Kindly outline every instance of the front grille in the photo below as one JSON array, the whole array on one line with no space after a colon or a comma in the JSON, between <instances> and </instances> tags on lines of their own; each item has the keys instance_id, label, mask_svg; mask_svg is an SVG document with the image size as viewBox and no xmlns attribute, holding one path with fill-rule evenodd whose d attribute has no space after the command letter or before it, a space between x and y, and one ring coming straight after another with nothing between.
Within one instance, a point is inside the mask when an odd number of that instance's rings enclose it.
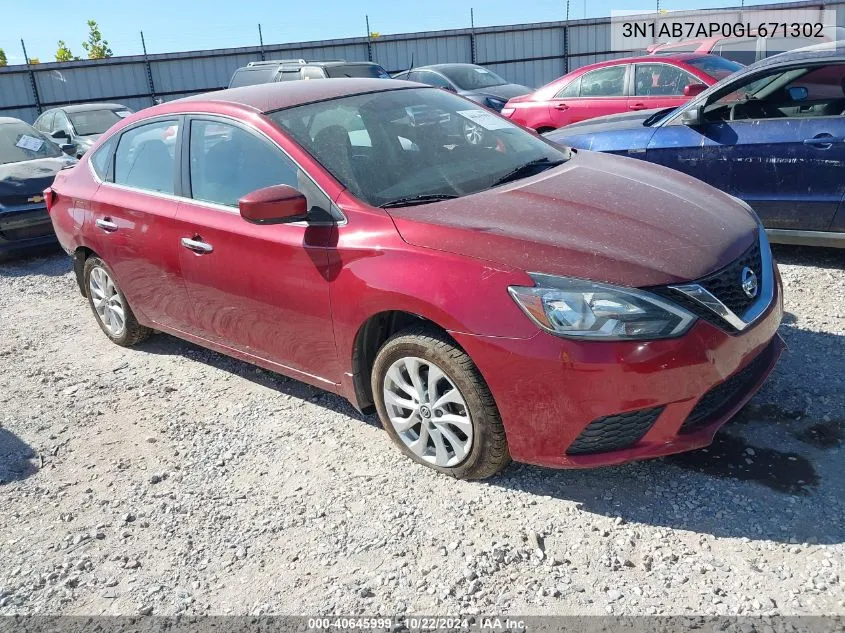
<instances>
[{"instance_id":1,"label":"front grille","mask_svg":"<svg viewBox=\"0 0 845 633\"><path fill-rule=\"evenodd\" d=\"M589 424L569 447L566 452L569 455L584 455L619 450L634 444L644 436L654 423L665 408L661 406L649 409L645 409L598 418Z\"/></svg>"},{"instance_id":2,"label":"front grille","mask_svg":"<svg viewBox=\"0 0 845 633\"><path fill-rule=\"evenodd\" d=\"M692 432L707 425L733 406L739 397L747 391L765 369L770 359L769 347L744 368L707 392L698 402L682 425L680 431L682 433Z\"/></svg>"},{"instance_id":3,"label":"front grille","mask_svg":"<svg viewBox=\"0 0 845 633\"><path fill-rule=\"evenodd\" d=\"M741 256L725 267L703 278L690 282L704 287L736 315L741 319L758 297L749 298L742 289L742 271L747 266L757 275L758 283L762 283L763 275L760 243L758 238ZM651 288L653 292L669 299L698 317L731 333L738 331L709 308L681 292L670 287Z\"/></svg>"},{"instance_id":4,"label":"front grille","mask_svg":"<svg viewBox=\"0 0 845 633\"><path fill-rule=\"evenodd\" d=\"M755 274L758 280L762 280L762 265L759 239L748 249L736 260L721 270L696 282L717 298L736 315L741 317L755 301L756 297L749 298L742 289L742 272L745 267L749 267Z\"/></svg>"}]
</instances>

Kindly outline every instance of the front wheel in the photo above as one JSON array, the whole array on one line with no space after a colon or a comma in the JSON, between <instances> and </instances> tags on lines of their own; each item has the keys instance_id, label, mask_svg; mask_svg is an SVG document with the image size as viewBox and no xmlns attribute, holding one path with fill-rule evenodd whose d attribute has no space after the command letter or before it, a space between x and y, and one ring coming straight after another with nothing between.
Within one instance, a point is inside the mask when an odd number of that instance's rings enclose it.
<instances>
[{"instance_id":1,"label":"front wheel","mask_svg":"<svg viewBox=\"0 0 845 633\"><path fill-rule=\"evenodd\" d=\"M504 429L491 393L471 359L442 333L425 328L412 328L394 335L381 347L374 364L371 384L377 409L384 428L403 452L417 462L460 479L480 479L492 476L506 466L510 460Z\"/></svg>"}]
</instances>

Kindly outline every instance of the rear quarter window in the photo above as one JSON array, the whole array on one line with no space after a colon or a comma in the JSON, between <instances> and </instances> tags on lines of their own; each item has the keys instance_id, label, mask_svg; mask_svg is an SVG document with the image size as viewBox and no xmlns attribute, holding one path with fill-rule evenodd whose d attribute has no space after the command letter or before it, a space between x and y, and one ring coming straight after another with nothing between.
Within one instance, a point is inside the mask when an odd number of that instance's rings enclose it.
<instances>
[{"instance_id":1,"label":"rear quarter window","mask_svg":"<svg viewBox=\"0 0 845 633\"><path fill-rule=\"evenodd\" d=\"M115 140L116 136L113 136L96 150L92 156L90 162L92 169L100 180L105 181L112 181L111 172L112 159L114 154Z\"/></svg>"}]
</instances>

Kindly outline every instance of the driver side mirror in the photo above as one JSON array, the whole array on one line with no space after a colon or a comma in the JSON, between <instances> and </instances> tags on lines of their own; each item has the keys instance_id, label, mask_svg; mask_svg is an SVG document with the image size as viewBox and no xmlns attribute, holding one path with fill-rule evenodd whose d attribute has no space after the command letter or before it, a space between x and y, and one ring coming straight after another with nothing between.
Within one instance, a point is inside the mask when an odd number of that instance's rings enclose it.
<instances>
[{"instance_id":1,"label":"driver side mirror","mask_svg":"<svg viewBox=\"0 0 845 633\"><path fill-rule=\"evenodd\" d=\"M239 200L239 208L241 216L247 221L258 224L274 224L296 222L307 218L307 204L306 197L296 189L288 185L274 185L251 192Z\"/></svg>"},{"instance_id":2,"label":"driver side mirror","mask_svg":"<svg viewBox=\"0 0 845 633\"><path fill-rule=\"evenodd\" d=\"M70 156L76 156L77 149L77 145L74 143L66 143L61 145L60 144L60 149L66 154Z\"/></svg>"},{"instance_id":3,"label":"driver side mirror","mask_svg":"<svg viewBox=\"0 0 845 633\"><path fill-rule=\"evenodd\" d=\"M683 94L687 97L692 97L696 96L708 88L704 83L693 83L684 87Z\"/></svg>"},{"instance_id":4,"label":"driver side mirror","mask_svg":"<svg viewBox=\"0 0 845 633\"><path fill-rule=\"evenodd\" d=\"M454 86L449 85L446 85L442 86L442 89L453 93L457 93L457 91Z\"/></svg>"},{"instance_id":5,"label":"driver side mirror","mask_svg":"<svg viewBox=\"0 0 845 633\"><path fill-rule=\"evenodd\" d=\"M704 121L703 114L703 106L698 106L687 109L681 114L681 121L684 125L692 127L702 125Z\"/></svg>"},{"instance_id":6,"label":"driver side mirror","mask_svg":"<svg viewBox=\"0 0 845 633\"><path fill-rule=\"evenodd\" d=\"M58 129L54 131L49 135L54 139L69 139L69 135L67 131L63 129Z\"/></svg>"}]
</instances>

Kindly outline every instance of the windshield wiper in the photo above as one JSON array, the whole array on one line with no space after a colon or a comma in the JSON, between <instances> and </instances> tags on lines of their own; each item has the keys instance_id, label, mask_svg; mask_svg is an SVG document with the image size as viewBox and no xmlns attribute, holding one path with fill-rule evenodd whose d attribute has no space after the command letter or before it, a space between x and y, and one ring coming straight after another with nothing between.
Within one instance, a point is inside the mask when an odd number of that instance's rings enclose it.
<instances>
[{"instance_id":1,"label":"windshield wiper","mask_svg":"<svg viewBox=\"0 0 845 633\"><path fill-rule=\"evenodd\" d=\"M386 208L410 206L457 198L459 196L452 194L424 194L422 195L403 197L383 203L384 204L379 205L380 208Z\"/></svg>"},{"instance_id":2,"label":"windshield wiper","mask_svg":"<svg viewBox=\"0 0 845 633\"><path fill-rule=\"evenodd\" d=\"M540 173L540 172L564 163L565 159L557 159L553 160L547 157L543 157L528 162L510 171L495 181L491 186L496 186L525 177L529 175L533 175L532 172Z\"/></svg>"}]
</instances>

